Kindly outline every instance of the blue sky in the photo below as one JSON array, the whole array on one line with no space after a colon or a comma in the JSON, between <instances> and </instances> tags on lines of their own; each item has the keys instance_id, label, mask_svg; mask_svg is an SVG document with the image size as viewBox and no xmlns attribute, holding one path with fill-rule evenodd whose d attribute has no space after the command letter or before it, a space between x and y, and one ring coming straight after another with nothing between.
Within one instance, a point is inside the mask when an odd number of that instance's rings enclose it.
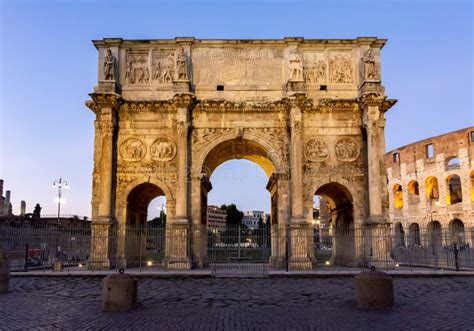
<instances>
[{"instance_id":1,"label":"blue sky","mask_svg":"<svg viewBox=\"0 0 474 331\"><path fill-rule=\"evenodd\" d=\"M65 213L90 215L90 204L94 115L83 105L96 82L97 53L90 41L104 37L141 38L173 38L177 36L193 36L197 38L281 38L287 36L303 36L307 38L353 38L359 36L374 36L390 39L382 52L382 76L388 97L400 99L387 115L386 140L387 150L427 137L462 128L474 124L473 94L473 6L471 1L197 1L190 2L172 1L14 1L0 0L0 178L5 179L5 189L11 189L14 212L19 212L20 200L25 199L30 212L37 201L43 206L43 213L55 213L53 180L63 175L69 182L71 187L65 194L66 204L63 208ZM210 196L210 203L236 202L241 209L269 209L269 196L265 188L266 178L258 174L258 167L246 161L229 161L217 169L212 178L214 189ZM227 174L233 171L239 173L251 172L256 175L232 182Z\"/></svg>"}]
</instances>

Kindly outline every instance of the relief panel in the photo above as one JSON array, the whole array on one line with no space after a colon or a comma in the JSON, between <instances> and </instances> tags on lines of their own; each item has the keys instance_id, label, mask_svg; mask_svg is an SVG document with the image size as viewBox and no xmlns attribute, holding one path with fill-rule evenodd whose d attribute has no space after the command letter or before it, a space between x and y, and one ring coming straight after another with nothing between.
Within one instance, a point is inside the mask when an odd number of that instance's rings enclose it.
<instances>
[{"instance_id":1,"label":"relief panel","mask_svg":"<svg viewBox=\"0 0 474 331\"><path fill-rule=\"evenodd\" d=\"M329 79L330 83L341 84L347 84L354 83L354 67L352 58L352 54L349 52L341 52L337 53L331 53L329 59Z\"/></svg>"},{"instance_id":2,"label":"relief panel","mask_svg":"<svg viewBox=\"0 0 474 331\"><path fill-rule=\"evenodd\" d=\"M146 153L146 147L144 143L140 140L136 138L127 138L120 146L120 155L123 160L128 161L137 161L142 160Z\"/></svg>"},{"instance_id":3,"label":"relief panel","mask_svg":"<svg viewBox=\"0 0 474 331\"><path fill-rule=\"evenodd\" d=\"M127 84L148 84L150 79L149 63L148 58L148 51L132 51L128 50L126 57L126 71L125 78Z\"/></svg>"},{"instance_id":4,"label":"relief panel","mask_svg":"<svg viewBox=\"0 0 474 331\"><path fill-rule=\"evenodd\" d=\"M327 84L328 69L327 60L325 54L321 52L315 53L310 53L306 52L304 55L304 79L307 84Z\"/></svg>"}]
</instances>

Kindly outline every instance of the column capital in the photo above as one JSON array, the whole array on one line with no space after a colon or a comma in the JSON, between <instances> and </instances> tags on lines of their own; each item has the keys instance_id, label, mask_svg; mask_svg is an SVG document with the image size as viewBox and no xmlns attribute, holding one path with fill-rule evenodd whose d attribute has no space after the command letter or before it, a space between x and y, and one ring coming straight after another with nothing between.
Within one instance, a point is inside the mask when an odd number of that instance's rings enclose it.
<instances>
[{"instance_id":1,"label":"column capital","mask_svg":"<svg viewBox=\"0 0 474 331\"><path fill-rule=\"evenodd\" d=\"M291 111L296 108L301 110L305 109L305 107L309 101L306 96L306 93L302 92L295 92L294 94L288 97L287 96L288 103L290 106L290 111Z\"/></svg>"},{"instance_id":2,"label":"column capital","mask_svg":"<svg viewBox=\"0 0 474 331\"><path fill-rule=\"evenodd\" d=\"M183 109L183 108L189 111L193 108L196 103L196 98L194 94L190 93L179 93L175 94L172 100L173 104L174 105L176 109Z\"/></svg>"},{"instance_id":3,"label":"column capital","mask_svg":"<svg viewBox=\"0 0 474 331\"><path fill-rule=\"evenodd\" d=\"M86 106L90 108L91 110L95 112L104 108L118 109L120 105L121 105L123 101L122 97L118 94L114 93L90 93L92 100L86 101Z\"/></svg>"},{"instance_id":4,"label":"column capital","mask_svg":"<svg viewBox=\"0 0 474 331\"><path fill-rule=\"evenodd\" d=\"M395 105L398 100L394 99L387 99L387 97L379 93L367 93L362 95L359 99L359 101L363 109L366 109L370 107L378 107L380 112L384 113L394 105Z\"/></svg>"}]
</instances>

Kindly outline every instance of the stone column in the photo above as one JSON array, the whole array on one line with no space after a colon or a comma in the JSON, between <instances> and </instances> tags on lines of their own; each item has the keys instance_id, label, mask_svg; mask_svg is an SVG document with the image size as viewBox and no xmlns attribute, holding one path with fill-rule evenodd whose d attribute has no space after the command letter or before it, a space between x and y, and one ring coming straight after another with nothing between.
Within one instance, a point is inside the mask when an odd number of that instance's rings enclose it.
<instances>
[{"instance_id":1,"label":"stone column","mask_svg":"<svg viewBox=\"0 0 474 331\"><path fill-rule=\"evenodd\" d=\"M192 94L186 93L182 94L176 94L173 99L174 104L176 108L177 132L177 172L178 170L176 193L176 202L175 217L168 223L166 231L166 251L165 266L169 268L178 269L191 269L190 238L190 226L188 212L190 210L188 203L190 171L189 158L189 140L190 118L189 113L194 103L195 98Z\"/></svg>"},{"instance_id":2,"label":"stone column","mask_svg":"<svg viewBox=\"0 0 474 331\"><path fill-rule=\"evenodd\" d=\"M192 191L191 196L192 224L191 228L192 232L191 234L193 267L202 268L206 267L208 263L207 246L207 224L205 219L207 212L207 193L212 190L212 186L207 176L203 177L197 175L192 177L191 188Z\"/></svg>"},{"instance_id":3,"label":"stone column","mask_svg":"<svg viewBox=\"0 0 474 331\"><path fill-rule=\"evenodd\" d=\"M369 93L362 96L362 119L367 135L367 172L368 182L369 214L366 221L370 239L366 240L371 253L369 264L377 267L386 266L392 263L391 259L388 254L390 249L390 228L384 219L382 200L383 185L385 185L385 179L381 167L381 162L383 159L383 154L384 146L382 146L384 140L382 136L383 132L382 128L384 124L383 112L391 106L394 102L386 100L384 96L377 93Z\"/></svg>"},{"instance_id":4,"label":"stone column","mask_svg":"<svg viewBox=\"0 0 474 331\"><path fill-rule=\"evenodd\" d=\"M379 134L378 121L374 120L365 122L367 134L367 171L369 190L369 219L379 221L382 217L382 200L381 195L382 189L380 185L380 159L378 142L379 140ZM372 112L379 115L378 107L370 106L369 107L374 109L369 109L368 112Z\"/></svg>"},{"instance_id":5,"label":"stone column","mask_svg":"<svg viewBox=\"0 0 474 331\"><path fill-rule=\"evenodd\" d=\"M289 148L290 162L290 170L291 180L290 184L291 214L291 220L292 222L300 223L303 219L303 193L302 189L303 185L302 162L303 149L302 126L302 114L300 106L301 101L304 100L304 94L300 94L290 98L291 109L290 110L290 144Z\"/></svg>"},{"instance_id":6,"label":"stone column","mask_svg":"<svg viewBox=\"0 0 474 331\"><path fill-rule=\"evenodd\" d=\"M303 192L303 143L304 145L302 121L303 120L302 109L305 99L305 93L296 93L290 98L290 144L289 148L290 164L290 192L291 210L290 235L287 239L289 242L289 267L292 269L307 269L312 267L310 256L308 249L308 240L312 240L311 228L304 217Z\"/></svg>"},{"instance_id":7,"label":"stone column","mask_svg":"<svg viewBox=\"0 0 474 331\"><path fill-rule=\"evenodd\" d=\"M115 193L116 179L115 175L116 163L116 138L117 116L118 109L120 102L120 96L114 93L104 93L100 94L94 93L90 95L94 101L89 101L85 104L96 114L94 151L95 149L94 162L92 212L92 232L91 253L88 265L89 269L109 269L111 265L111 258L115 248L111 246L111 240L113 236L111 232L111 226L115 221Z\"/></svg>"}]
</instances>

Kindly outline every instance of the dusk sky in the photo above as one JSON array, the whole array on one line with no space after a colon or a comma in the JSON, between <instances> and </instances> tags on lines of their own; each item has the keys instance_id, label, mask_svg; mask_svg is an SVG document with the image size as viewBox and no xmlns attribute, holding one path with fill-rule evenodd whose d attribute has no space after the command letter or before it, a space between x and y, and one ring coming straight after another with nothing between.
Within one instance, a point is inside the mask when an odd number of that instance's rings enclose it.
<instances>
[{"instance_id":1,"label":"dusk sky","mask_svg":"<svg viewBox=\"0 0 474 331\"><path fill-rule=\"evenodd\" d=\"M14 213L19 213L20 200L27 200L27 213L39 202L43 208L43 214L52 214L56 212L52 182L61 176L69 182L70 188L65 194L64 213L90 216L94 114L83 105L96 84L98 54L90 40L111 37L135 39L153 39L193 36L197 38L248 39L267 39L300 36L307 38L355 38L359 36L375 36L389 39L382 51L382 79L388 96L400 100L387 114L386 151L424 138L474 125L473 94L473 6L471 1L202 1L187 2L171 1L13 1L1 0L0 5L0 101L0 178L5 180L5 189L11 190ZM223 163L211 177L214 189L210 194L210 204L235 203L242 210L257 209L269 211L269 195L265 188L267 177L257 165L242 160ZM149 209L156 210L158 199Z\"/></svg>"}]
</instances>

